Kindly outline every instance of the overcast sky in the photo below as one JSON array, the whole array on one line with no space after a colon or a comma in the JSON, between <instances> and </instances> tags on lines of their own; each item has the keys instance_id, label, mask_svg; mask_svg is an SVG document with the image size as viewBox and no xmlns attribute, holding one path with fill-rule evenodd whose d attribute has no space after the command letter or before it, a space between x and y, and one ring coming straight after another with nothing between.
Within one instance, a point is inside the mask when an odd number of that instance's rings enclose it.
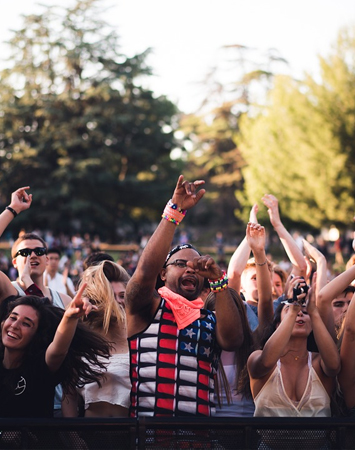
<instances>
[{"instance_id":1,"label":"overcast sky","mask_svg":"<svg viewBox=\"0 0 355 450\"><path fill-rule=\"evenodd\" d=\"M150 46L154 50L148 62L153 68L156 76L149 81L150 87L158 94L165 94L183 110L189 113L198 107L201 97L197 83L204 79L207 73L221 58L221 47L225 45L238 44L251 47L262 53L273 47L289 62L289 71L295 76L301 77L304 71L316 73L317 63L317 54L326 55L339 30L343 26L355 24L355 0L300 0L296 1L278 0L178 0L102 0L103 7L112 6L104 18L115 27L121 38L121 52L128 55L143 51ZM9 28L16 29L21 25L20 15L41 11L37 2L30 0L0 0L2 7L0 19L0 43L9 37ZM43 4L73 5L75 0L42 0ZM4 46L0 44L1 54L4 54Z\"/></svg>"}]
</instances>

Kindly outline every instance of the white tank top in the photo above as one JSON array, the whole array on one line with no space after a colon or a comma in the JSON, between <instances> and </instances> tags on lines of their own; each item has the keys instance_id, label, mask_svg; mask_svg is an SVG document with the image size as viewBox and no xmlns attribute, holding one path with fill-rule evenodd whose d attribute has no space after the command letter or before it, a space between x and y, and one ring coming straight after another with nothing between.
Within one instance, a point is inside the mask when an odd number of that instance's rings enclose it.
<instances>
[{"instance_id":1,"label":"white tank top","mask_svg":"<svg viewBox=\"0 0 355 450\"><path fill-rule=\"evenodd\" d=\"M281 363L279 359L275 370L257 395L254 399L255 407L255 411L254 416L269 417L285 417L289 416L294 417L331 417L330 398L327 392L312 365L312 355L310 351L308 354L308 362L309 374L305 390L300 401L296 403L289 398L285 390L281 372Z\"/></svg>"},{"instance_id":2,"label":"white tank top","mask_svg":"<svg viewBox=\"0 0 355 450\"><path fill-rule=\"evenodd\" d=\"M104 372L104 377L101 381L101 389L96 382L86 384L81 388L77 390L83 398L86 410L91 403L102 402L106 402L115 405L119 405L126 408L130 407L130 395L131 385L129 371L129 353L124 354L113 354L109 359L108 364L106 359L98 358L107 363L107 372Z\"/></svg>"}]
</instances>

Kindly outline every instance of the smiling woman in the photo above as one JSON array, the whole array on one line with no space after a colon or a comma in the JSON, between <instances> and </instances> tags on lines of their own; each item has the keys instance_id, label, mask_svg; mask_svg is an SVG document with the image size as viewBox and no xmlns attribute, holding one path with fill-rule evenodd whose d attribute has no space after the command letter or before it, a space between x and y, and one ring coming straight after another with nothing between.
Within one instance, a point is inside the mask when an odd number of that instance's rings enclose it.
<instances>
[{"instance_id":1,"label":"smiling woman","mask_svg":"<svg viewBox=\"0 0 355 450\"><path fill-rule=\"evenodd\" d=\"M81 385L86 382L99 382L104 366L103 362L98 357L107 357L109 353L109 343L78 322L79 318L91 311L92 305L85 299L81 299L82 291L81 289L65 312L61 309L53 306L48 299L34 296L21 297L8 303L8 311L1 325L0 360L0 417L53 417L53 402L55 386L60 382L64 387ZM88 365L87 360L93 364Z\"/></svg>"}]
</instances>

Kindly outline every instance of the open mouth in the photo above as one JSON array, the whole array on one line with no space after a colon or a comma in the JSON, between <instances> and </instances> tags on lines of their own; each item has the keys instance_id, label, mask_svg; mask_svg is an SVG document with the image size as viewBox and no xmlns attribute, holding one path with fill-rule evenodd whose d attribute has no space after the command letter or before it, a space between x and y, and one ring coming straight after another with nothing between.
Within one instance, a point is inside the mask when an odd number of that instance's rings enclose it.
<instances>
[{"instance_id":1,"label":"open mouth","mask_svg":"<svg viewBox=\"0 0 355 450\"><path fill-rule=\"evenodd\" d=\"M305 323L303 320L300 320L296 321L297 324L302 325Z\"/></svg>"},{"instance_id":2,"label":"open mouth","mask_svg":"<svg viewBox=\"0 0 355 450\"><path fill-rule=\"evenodd\" d=\"M193 290L196 288L197 284L197 279L193 277L184 277L186 278L182 279L181 284L183 288L189 290Z\"/></svg>"},{"instance_id":3,"label":"open mouth","mask_svg":"<svg viewBox=\"0 0 355 450\"><path fill-rule=\"evenodd\" d=\"M8 337L12 339L17 339L15 340L20 339L18 338L20 337L15 334L9 331L7 334Z\"/></svg>"}]
</instances>

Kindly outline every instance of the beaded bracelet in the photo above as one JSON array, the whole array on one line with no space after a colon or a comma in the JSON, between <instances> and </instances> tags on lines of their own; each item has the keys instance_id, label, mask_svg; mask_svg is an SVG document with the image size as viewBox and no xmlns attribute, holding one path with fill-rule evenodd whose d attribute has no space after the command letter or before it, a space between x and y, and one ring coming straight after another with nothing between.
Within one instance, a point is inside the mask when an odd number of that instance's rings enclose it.
<instances>
[{"instance_id":1,"label":"beaded bracelet","mask_svg":"<svg viewBox=\"0 0 355 450\"><path fill-rule=\"evenodd\" d=\"M177 210L177 211L185 216L187 211L186 209L184 210L183 211L180 207L179 208L177 204L173 203L172 199L170 199L167 204L166 206L167 206L173 209L173 210Z\"/></svg>"},{"instance_id":2,"label":"beaded bracelet","mask_svg":"<svg viewBox=\"0 0 355 450\"><path fill-rule=\"evenodd\" d=\"M211 292L216 293L220 292L227 289L228 287L228 278L226 272L224 271L220 279L214 280L209 279L208 281L209 281Z\"/></svg>"},{"instance_id":3,"label":"beaded bracelet","mask_svg":"<svg viewBox=\"0 0 355 450\"><path fill-rule=\"evenodd\" d=\"M163 218L177 225L182 221L186 214L187 210L183 210L173 203L171 199L170 199L165 207L164 212L163 210L162 218Z\"/></svg>"}]
</instances>

